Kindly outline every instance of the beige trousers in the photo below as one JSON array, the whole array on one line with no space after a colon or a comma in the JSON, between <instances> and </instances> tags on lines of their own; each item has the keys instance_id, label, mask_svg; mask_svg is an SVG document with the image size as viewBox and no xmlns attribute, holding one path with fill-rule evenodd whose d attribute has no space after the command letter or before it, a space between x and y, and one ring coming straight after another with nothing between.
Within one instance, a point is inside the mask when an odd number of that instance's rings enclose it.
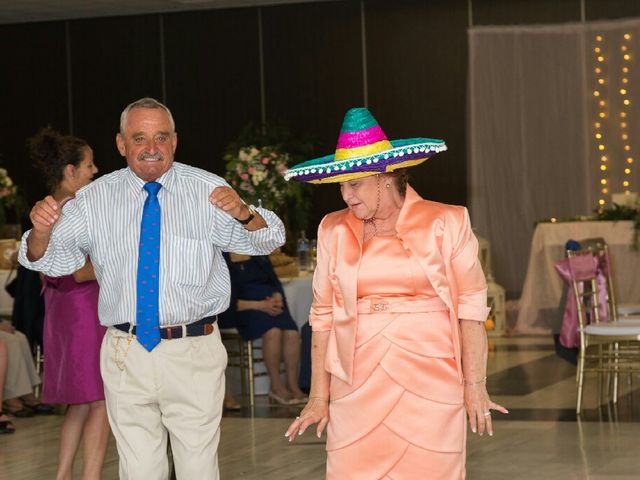
<instances>
[{"instance_id":1,"label":"beige trousers","mask_svg":"<svg viewBox=\"0 0 640 480\"><path fill-rule=\"evenodd\" d=\"M30 346L26 337L22 332L18 331L11 333L0 331L0 336L5 342L7 346L8 360L7 373L3 392L4 400L16 398L33 392L33 387L41 383L40 379L36 371L33 357Z\"/></svg>"},{"instance_id":2,"label":"beige trousers","mask_svg":"<svg viewBox=\"0 0 640 480\"><path fill-rule=\"evenodd\" d=\"M212 335L164 340L149 353L134 338L114 328L109 328L103 340L101 351L101 366L109 423L118 443L120 480L164 480L168 478L167 433L170 437L173 460L178 480L207 479L219 479L217 456L225 385L224 374L227 362L227 356L217 325Z\"/></svg>"}]
</instances>

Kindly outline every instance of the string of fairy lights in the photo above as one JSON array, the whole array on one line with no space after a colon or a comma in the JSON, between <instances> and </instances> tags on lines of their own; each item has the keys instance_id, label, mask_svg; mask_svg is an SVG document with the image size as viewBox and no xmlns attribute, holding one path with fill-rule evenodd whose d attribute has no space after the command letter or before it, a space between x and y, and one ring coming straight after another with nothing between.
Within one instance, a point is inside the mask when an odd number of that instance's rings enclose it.
<instances>
[{"instance_id":1,"label":"string of fairy lights","mask_svg":"<svg viewBox=\"0 0 640 480\"><path fill-rule=\"evenodd\" d=\"M629 78L628 78L631 62L631 51L630 46L631 34L625 32L620 48L623 58L622 72L619 93L622 99L622 105L620 113L620 123L619 123L621 139L623 142L624 155L626 164L624 170L624 179L622 183L623 191L626 195L631 192L631 167L634 161L629 140L628 119L628 113L631 102L628 97L629 91Z\"/></svg>"},{"instance_id":2,"label":"string of fairy lights","mask_svg":"<svg viewBox=\"0 0 640 480\"><path fill-rule=\"evenodd\" d=\"M595 35L594 44L596 84L593 91L593 95L596 102L597 117L594 123L594 136L599 156L600 186L598 206L602 210L608 203L606 199L612 188L616 191L620 186L625 194L629 194L631 190L631 176L634 157L632 150L628 125L631 101L629 97L630 88L629 77L632 60L631 41L633 36L629 33L624 33L619 47L622 63L621 72L617 93L612 96L608 84L613 76L608 74L608 65L605 53L607 46L607 40L604 34ZM611 185L612 170L614 157L613 148L609 148L613 141L608 144L605 138L603 125L610 120L615 121L612 111L613 105L609 105L606 99L614 100L617 94L619 102L614 102L618 108L618 129L622 146L623 168L624 174L621 185Z\"/></svg>"},{"instance_id":3,"label":"string of fairy lights","mask_svg":"<svg viewBox=\"0 0 640 480\"><path fill-rule=\"evenodd\" d=\"M608 184L609 180L607 175L609 158L607 154L605 140L602 131L602 126L604 121L607 117L607 104L603 94L606 88L604 75L606 67L604 53L605 40L603 35L599 34L595 36L596 45L594 48L596 63L595 71L597 84L593 92L595 98L598 105L598 117L594 124L594 134L600 156L600 173L601 195L598 201L599 208L604 208L606 202L605 197L609 192Z\"/></svg>"}]
</instances>

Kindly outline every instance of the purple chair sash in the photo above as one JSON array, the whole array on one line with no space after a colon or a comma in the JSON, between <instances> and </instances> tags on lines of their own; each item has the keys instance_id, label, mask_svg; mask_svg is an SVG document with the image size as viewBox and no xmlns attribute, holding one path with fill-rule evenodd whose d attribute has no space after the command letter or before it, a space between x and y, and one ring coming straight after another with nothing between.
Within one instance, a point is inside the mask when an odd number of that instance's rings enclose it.
<instances>
[{"instance_id":1,"label":"purple chair sash","mask_svg":"<svg viewBox=\"0 0 640 480\"><path fill-rule=\"evenodd\" d=\"M555 269L562 279L570 285L572 280L588 280L595 277L598 296L598 309L601 322L608 322L607 293L607 279L606 274L608 267L608 259L591 255L580 255L575 257L565 259L555 263ZM570 286L567 297L560 334L560 343L567 348L580 347L579 332L579 325L575 295L572 287Z\"/></svg>"}]
</instances>

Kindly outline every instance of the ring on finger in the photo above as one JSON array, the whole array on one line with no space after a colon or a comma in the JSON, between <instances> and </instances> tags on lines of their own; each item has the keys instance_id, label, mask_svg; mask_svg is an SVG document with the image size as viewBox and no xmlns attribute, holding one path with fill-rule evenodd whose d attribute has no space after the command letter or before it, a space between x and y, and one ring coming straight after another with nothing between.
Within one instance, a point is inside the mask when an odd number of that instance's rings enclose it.
<instances>
[{"instance_id":1,"label":"ring on finger","mask_svg":"<svg viewBox=\"0 0 640 480\"><path fill-rule=\"evenodd\" d=\"M483 413L485 417L487 417L491 416L491 411L487 411Z\"/></svg>"}]
</instances>

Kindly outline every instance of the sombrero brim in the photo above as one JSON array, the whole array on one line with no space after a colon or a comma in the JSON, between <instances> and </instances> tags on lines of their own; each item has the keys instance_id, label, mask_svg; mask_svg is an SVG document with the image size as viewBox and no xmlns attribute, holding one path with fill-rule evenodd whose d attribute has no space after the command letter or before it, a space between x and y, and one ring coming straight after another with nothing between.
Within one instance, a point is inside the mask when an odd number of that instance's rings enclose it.
<instances>
[{"instance_id":1,"label":"sombrero brim","mask_svg":"<svg viewBox=\"0 0 640 480\"><path fill-rule=\"evenodd\" d=\"M287 170L284 175L286 180L294 179L300 181L310 183L334 183L343 182L376 174L390 172L397 169L409 167L420 164L438 153L447 149L444 140L425 138L411 138L390 141L392 148L370 155L336 161L334 154L303 162Z\"/></svg>"}]
</instances>

